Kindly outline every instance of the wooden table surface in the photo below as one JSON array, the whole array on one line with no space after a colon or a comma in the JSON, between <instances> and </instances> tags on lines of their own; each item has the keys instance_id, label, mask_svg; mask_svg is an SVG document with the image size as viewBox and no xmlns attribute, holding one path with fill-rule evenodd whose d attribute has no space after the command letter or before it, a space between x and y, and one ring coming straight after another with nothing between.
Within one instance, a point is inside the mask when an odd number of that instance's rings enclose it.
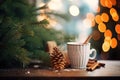
<instances>
[{"instance_id":1,"label":"wooden table surface","mask_svg":"<svg viewBox=\"0 0 120 80\"><path fill-rule=\"evenodd\" d=\"M0 69L0 78L9 77L9 78L12 77L12 78L15 77L29 77L27 78L31 77L29 78L35 77L33 78L38 77L36 78L45 77L43 78L48 77L54 77L58 78L62 77L67 78L72 77L81 78L88 77L86 78L93 77L115 77L119 78L120 76L120 62L119 60L115 61L111 60L100 60L97 62L100 62L105 63L105 67L101 67L100 69L97 69L93 71L87 71L84 69L64 69L64 70L59 72L53 71L49 69Z\"/></svg>"}]
</instances>

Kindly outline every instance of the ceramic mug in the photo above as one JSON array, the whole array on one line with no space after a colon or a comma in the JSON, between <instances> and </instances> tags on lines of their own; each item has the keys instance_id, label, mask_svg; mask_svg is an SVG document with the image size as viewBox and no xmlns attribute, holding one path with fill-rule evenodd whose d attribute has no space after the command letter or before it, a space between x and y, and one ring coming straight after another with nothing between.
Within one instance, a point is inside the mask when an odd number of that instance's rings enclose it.
<instances>
[{"instance_id":1,"label":"ceramic mug","mask_svg":"<svg viewBox=\"0 0 120 80\"><path fill-rule=\"evenodd\" d=\"M97 53L96 54L96 50L92 48L91 50L90 47L90 43L82 44L75 42L69 42L68 41L67 46L68 55L70 62L72 68L81 69L85 69L89 59L94 59L95 58ZM92 54L92 56L89 55Z\"/></svg>"}]
</instances>

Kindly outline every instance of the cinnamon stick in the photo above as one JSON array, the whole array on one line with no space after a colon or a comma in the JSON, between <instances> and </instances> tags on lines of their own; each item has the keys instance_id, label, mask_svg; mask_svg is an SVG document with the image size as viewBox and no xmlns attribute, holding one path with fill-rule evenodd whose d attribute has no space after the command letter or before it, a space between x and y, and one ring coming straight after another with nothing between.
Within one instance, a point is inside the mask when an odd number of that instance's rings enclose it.
<instances>
[{"instance_id":1,"label":"cinnamon stick","mask_svg":"<svg viewBox=\"0 0 120 80\"><path fill-rule=\"evenodd\" d=\"M85 70L90 71L92 71L96 69L101 67L105 67L105 64L103 63L96 62L98 61L95 59L89 59L89 60L86 66L88 68Z\"/></svg>"},{"instance_id":2,"label":"cinnamon stick","mask_svg":"<svg viewBox=\"0 0 120 80\"><path fill-rule=\"evenodd\" d=\"M83 44L84 44L88 43L91 38L92 38L92 34L90 34Z\"/></svg>"},{"instance_id":3,"label":"cinnamon stick","mask_svg":"<svg viewBox=\"0 0 120 80\"><path fill-rule=\"evenodd\" d=\"M94 70L98 67L99 63L97 62L95 62L95 63L86 69L89 71L93 71Z\"/></svg>"}]
</instances>

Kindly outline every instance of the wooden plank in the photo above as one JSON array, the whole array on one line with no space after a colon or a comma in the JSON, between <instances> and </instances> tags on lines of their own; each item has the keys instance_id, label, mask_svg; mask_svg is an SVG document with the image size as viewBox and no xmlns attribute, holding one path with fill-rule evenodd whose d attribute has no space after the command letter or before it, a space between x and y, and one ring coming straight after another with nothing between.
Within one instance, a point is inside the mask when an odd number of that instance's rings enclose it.
<instances>
[{"instance_id":1,"label":"wooden plank","mask_svg":"<svg viewBox=\"0 0 120 80\"><path fill-rule=\"evenodd\" d=\"M49 69L0 69L0 77L119 77L120 75L120 61L116 61L108 60L105 61L103 60L98 61L106 64L105 67L103 67L99 69L97 69L93 71L87 71L84 69L65 69L59 72L53 71Z\"/></svg>"}]
</instances>

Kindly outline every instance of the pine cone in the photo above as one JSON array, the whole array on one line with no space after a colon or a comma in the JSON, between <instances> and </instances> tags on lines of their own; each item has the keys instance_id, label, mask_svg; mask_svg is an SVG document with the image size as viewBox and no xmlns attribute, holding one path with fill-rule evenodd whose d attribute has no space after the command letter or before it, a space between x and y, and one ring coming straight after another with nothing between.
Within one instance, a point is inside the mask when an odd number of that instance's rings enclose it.
<instances>
[{"instance_id":1,"label":"pine cone","mask_svg":"<svg viewBox=\"0 0 120 80\"><path fill-rule=\"evenodd\" d=\"M50 54L51 61L52 67L54 70L61 70L65 68L65 63L66 63L63 53L56 47L54 47L53 50L54 50L53 53Z\"/></svg>"}]
</instances>

